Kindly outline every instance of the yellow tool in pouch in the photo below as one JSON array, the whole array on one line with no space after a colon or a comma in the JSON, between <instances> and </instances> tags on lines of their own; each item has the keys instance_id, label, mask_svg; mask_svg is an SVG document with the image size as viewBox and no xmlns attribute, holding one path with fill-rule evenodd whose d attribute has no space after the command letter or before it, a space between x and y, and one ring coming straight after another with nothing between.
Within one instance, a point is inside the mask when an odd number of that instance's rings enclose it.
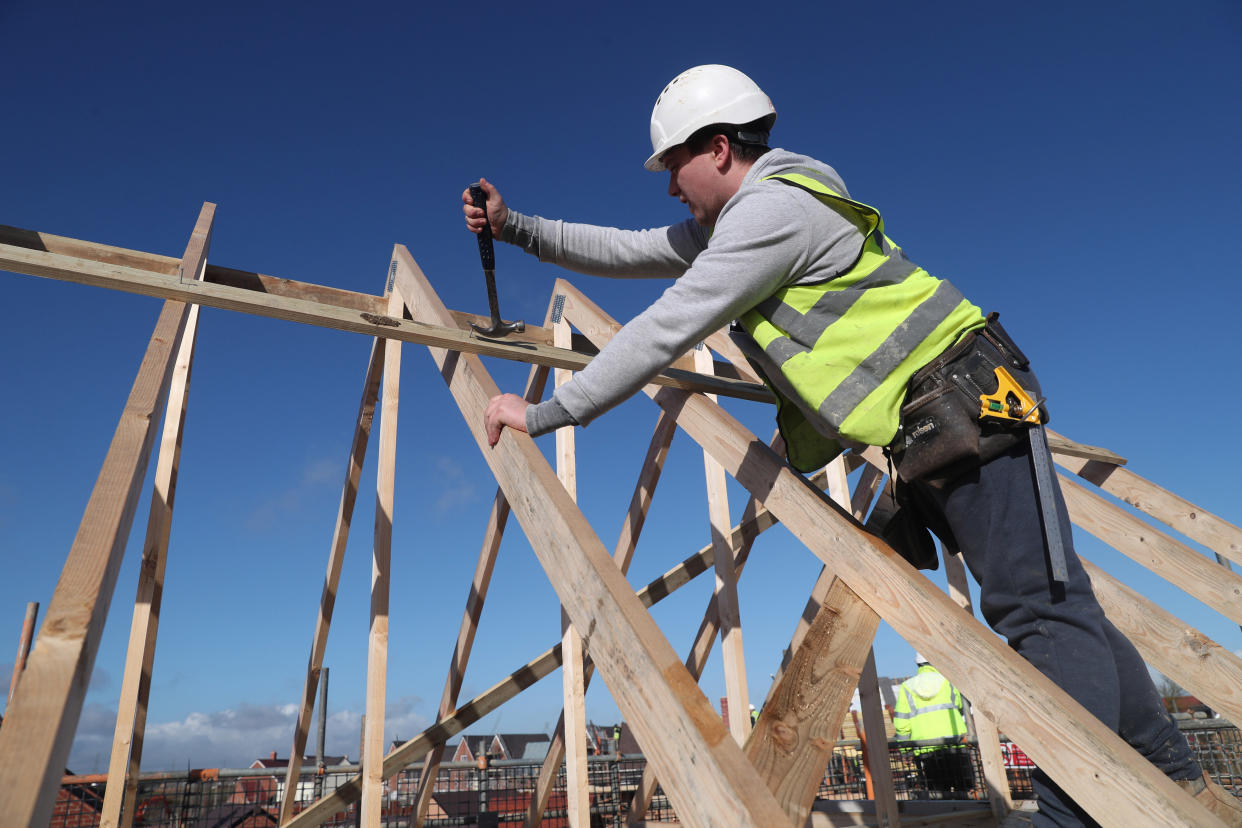
<instances>
[{"instance_id":1,"label":"yellow tool in pouch","mask_svg":"<svg viewBox=\"0 0 1242 828\"><path fill-rule=\"evenodd\" d=\"M1044 399L1036 401L1021 388L1005 367L997 366L994 371L998 385L996 393L980 395L980 419L985 419L990 417L1019 422L1026 422L1038 425L1041 421L1037 410Z\"/></svg>"}]
</instances>

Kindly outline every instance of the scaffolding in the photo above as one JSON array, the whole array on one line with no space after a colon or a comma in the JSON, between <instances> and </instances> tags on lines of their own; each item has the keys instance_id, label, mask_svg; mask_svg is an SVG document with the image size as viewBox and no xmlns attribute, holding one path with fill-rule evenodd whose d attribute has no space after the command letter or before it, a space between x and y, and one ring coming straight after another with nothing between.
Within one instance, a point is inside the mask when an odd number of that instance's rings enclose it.
<instances>
[{"instance_id":1,"label":"scaffolding","mask_svg":"<svg viewBox=\"0 0 1242 828\"><path fill-rule=\"evenodd\" d=\"M483 355L531 364L526 399L541 399L550 369L563 382L621 327L575 286L556 280L544 324L497 341L469 332L477 316L447 310L405 246L395 245L380 296L342 290L207 264L215 207L205 203L182 258L174 258L13 228L0 228L0 269L166 299L29 660L0 729L0 812L8 824L42 825L50 819L160 421L164 415L109 778L101 825L132 825L161 590L199 306L207 306L359 333L373 338L314 631L279 824L315 826L357 801L361 826L378 826L385 780L415 762L434 769L445 741L559 667L564 669L565 709L529 802L526 825L539 823L563 762L569 825L590 825L583 692L598 668L648 762L628 805L627 823L643 822L658 782L684 825L771 825L806 823L855 688L860 689L864 733L884 733L872 643L881 618L931 661L972 701L991 813L1000 818L1012 806L997 732L1005 733L1092 815L1108 825L1215 824L1203 808L974 619L960 556L945 555L949 595L860 526L888 467L878 449L847 454L807 479L784 464L779 443L760 440L717 404L716 395L763 401L771 398L723 331L712 336L643 389L661 409L621 533L611 555L576 505L573 431L558 431L555 469L529 437L508 429L489 451L482 412L498 389L483 364ZM495 478L497 490L435 725L385 755L383 733L396 416L402 343L426 347ZM1048 433L1074 523L1234 621L1242 624L1242 580L1225 561L1242 562L1242 530L1125 469L1122 457ZM363 461L378 412L377 494L362 772L295 813L297 758L303 756ZM520 525L561 601L565 624L561 641L467 703L458 698L494 562L510 511ZM824 565L752 732L735 587L756 536L779 520ZM1242 660L1084 559L1102 607L1150 664L1234 721L1242 721ZM637 592L625 576L677 427L702 446L713 542ZM680 658L647 609L708 569L717 583L690 654ZM881 825L902 821L884 738L864 746L869 798ZM697 684L714 641L721 641L730 716L723 722ZM1099 493L1114 495L1217 554L1215 563L1176 537L1158 531ZM726 474L751 494L740 523L731 526ZM419 789L411 825L425 820L431 790Z\"/></svg>"}]
</instances>

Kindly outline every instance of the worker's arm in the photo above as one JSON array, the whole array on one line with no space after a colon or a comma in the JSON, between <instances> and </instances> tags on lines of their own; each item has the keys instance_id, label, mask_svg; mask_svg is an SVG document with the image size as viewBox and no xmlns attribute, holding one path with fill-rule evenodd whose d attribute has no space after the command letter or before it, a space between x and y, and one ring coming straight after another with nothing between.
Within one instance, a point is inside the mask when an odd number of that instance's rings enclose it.
<instances>
[{"instance_id":1,"label":"worker's arm","mask_svg":"<svg viewBox=\"0 0 1242 828\"><path fill-rule=\"evenodd\" d=\"M708 233L691 219L676 225L648 230L628 230L547 219L510 210L498 190L484 178L479 183L487 196L486 212L474 205L468 189L462 192L463 210L468 230L477 234L489 222L495 238L522 248L542 261L554 263L574 271L590 275L627 278L679 277L707 245Z\"/></svg>"},{"instance_id":2,"label":"worker's arm","mask_svg":"<svg viewBox=\"0 0 1242 828\"><path fill-rule=\"evenodd\" d=\"M542 261L556 264L579 273L616 278L675 278L681 276L708 245L708 233L693 218L671 226L645 230L628 230L547 219L537 216L529 216L510 210L504 231L498 238L522 248Z\"/></svg>"},{"instance_id":3,"label":"worker's arm","mask_svg":"<svg viewBox=\"0 0 1242 828\"><path fill-rule=\"evenodd\" d=\"M533 436L562 426L575 423L584 425L641 389L649 380L700 341L805 273L815 258L813 253L824 219L833 215L800 190L774 183L770 186L743 189L722 211L708 247L694 259L693 264L653 304L623 327L586 368L556 390L553 399L526 409L526 426Z\"/></svg>"}]
</instances>

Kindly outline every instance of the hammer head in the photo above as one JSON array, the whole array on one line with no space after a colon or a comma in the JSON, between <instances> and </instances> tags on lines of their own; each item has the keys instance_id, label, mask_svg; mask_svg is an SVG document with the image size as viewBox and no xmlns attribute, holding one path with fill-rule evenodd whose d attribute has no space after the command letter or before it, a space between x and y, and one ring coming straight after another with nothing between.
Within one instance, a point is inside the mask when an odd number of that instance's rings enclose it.
<instances>
[{"instance_id":1,"label":"hammer head","mask_svg":"<svg viewBox=\"0 0 1242 828\"><path fill-rule=\"evenodd\" d=\"M476 324L471 324L472 329L481 335L490 336L503 336L509 333L516 332L521 332L525 330L524 321L503 322L498 318L493 318L490 326L486 327Z\"/></svg>"}]
</instances>

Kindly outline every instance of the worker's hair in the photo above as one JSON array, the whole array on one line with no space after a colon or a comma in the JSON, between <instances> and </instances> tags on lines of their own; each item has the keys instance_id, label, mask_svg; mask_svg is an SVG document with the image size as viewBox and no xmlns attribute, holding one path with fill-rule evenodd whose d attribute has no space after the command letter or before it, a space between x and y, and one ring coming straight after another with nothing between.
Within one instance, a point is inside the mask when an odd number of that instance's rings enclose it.
<instances>
[{"instance_id":1,"label":"worker's hair","mask_svg":"<svg viewBox=\"0 0 1242 828\"><path fill-rule=\"evenodd\" d=\"M718 123L709 125L694 132L684 144L693 155L697 155L704 151L715 135L724 135L729 141L731 150L735 158L741 161L753 163L770 150L767 145L769 132L775 119L773 115L768 115L755 121L742 125Z\"/></svg>"}]
</instances>

